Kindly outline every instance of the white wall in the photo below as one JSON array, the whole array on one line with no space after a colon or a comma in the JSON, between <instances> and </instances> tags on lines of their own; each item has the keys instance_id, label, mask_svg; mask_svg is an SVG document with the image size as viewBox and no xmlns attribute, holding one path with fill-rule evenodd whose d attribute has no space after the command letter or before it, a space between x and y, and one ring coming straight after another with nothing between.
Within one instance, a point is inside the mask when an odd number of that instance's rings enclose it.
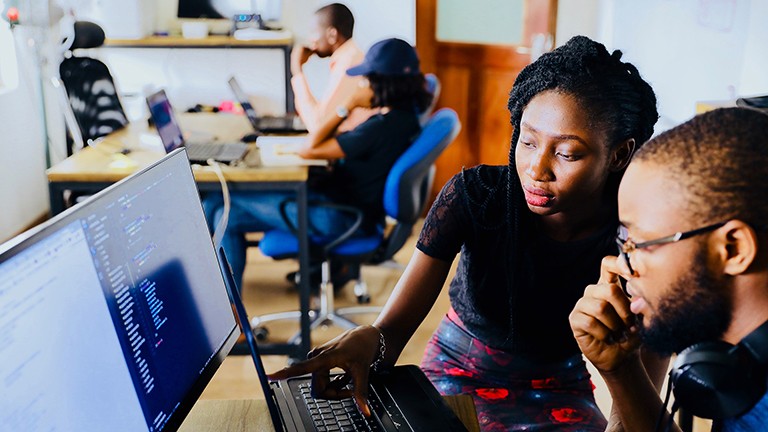
<instances>
[{"instance_id":1,"label":"white wall","mask_svg":"<svg viewBox=\"0 0 768 432\"><path fill-rule=\"evenodd\" d=\"M281 50L245 49L145 49L102 48L98 54L112 70L130 117L136 109L143 117L143 95L151 88L165 88L176 109L185 109L199 103L214 105L233 98L226 84L228 76L235 75L262 114L280 114L285 112L283 58ZM352 11L356 19L354 38L364 51L376 41L389 37L399 37L415 44L415 0L342 0ZM316 9L331 2L312 0L282 0L282 26L291 32L298 43L307 40L312 16ZM154 31L178 32L181 21L176 18L177 0L156 2L150 14L155 23ZM109 16L111 9L105 7L116 0L92 0L92 6L80 10L80 15L100 22L108 34L114 18ZM306 65L308 80L314 91L321 92L327 79L328 60L314 58ZM208 20L212 31L220 32L228 30L228 22L221 20ZM113 25L124 25L122 21Z\"/></svg>"},{"instance_id":2,"label":"white wall","mask_svg":"<svg viewBox=\"0 0 768 432\"><path fill-rule=\"evenodd\" d=\"M617 0L560 0L557 43L562 44L573 34L584 34L601 41L610 49L620 49L624 54L624 59L635 64L644 78L651 83L657 95L661 118L656 128L657 134L694 116L696 102L733 100L737 97L768 94L768 27L764 24L768 16L768 2L761 0L647 0L640 2Z\"/></svg>"},{"instance_id":3,"label":"white wall","mask_svg":"<svg viewBox=\"0 0 768 432\"><path fill-rule=\"evenodd\" d=\"M45 175L46 162L45 144L39 74L36 60L28 48L24 29L18 26L15 31L16 35L17 60L19 71L19 86L14 90L0 95L0 153L0 238L1 242L13 236L48 211L47 181Z\"/></svg>"}]
</instances>

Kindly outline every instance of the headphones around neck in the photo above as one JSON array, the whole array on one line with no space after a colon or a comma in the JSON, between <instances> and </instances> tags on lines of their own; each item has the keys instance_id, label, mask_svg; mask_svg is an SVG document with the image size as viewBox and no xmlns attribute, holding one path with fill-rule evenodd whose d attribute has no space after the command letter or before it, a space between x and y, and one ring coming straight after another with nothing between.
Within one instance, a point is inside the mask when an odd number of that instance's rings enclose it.
<instances>
[{"instance_id":1,"label":"headphones around neck","mask_svg":"<svg viewBox=\"0 0 768 432\"><path fill-rule=\"evenodd\" d=\"M675 398L675 404L687 410L692 414L698 417L716 420L737 417L747 412L760 400L767 390L768 368L768 320L743 339L735 346L723 341L711 341L699 343L691 346L679 353L670 372L670 380Z\"/></svg>"}]
</instances>

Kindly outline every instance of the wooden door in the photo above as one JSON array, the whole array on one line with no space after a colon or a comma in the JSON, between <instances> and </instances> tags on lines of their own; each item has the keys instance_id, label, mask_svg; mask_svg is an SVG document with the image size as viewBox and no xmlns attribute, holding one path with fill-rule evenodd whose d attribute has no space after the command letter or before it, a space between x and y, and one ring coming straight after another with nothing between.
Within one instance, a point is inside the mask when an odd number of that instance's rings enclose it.
<instances>
[{"instance_id":1,"label":"wooden door","mask_svg":"<svg viewBox=\"0 0 768 432\"><path fill-rule=\"evenodd\" d=\"M442 89L437 107L449 107L456 110L462 123L462 130L456 140L437 160L437 173L432 193L434 198L446 181L463 168L481 164L507 164L512 130L509 120L509 113L506 107L509 91L518 73L530 62L531 41L549 35L554 40L557 0L519 0L521 11L509 20L523 20L509 27L517 26L520 36L517 43L495 44L440 40L438 33L438 7L448 8L457 3L443 0L416 0L416 44L424 72L434 72L441 81ZM485 22L468 22L464 33L473 31L482 32ZM487 7L492 3L485 0L465 2L477 8Z\"/></svg>"}]
</instances>

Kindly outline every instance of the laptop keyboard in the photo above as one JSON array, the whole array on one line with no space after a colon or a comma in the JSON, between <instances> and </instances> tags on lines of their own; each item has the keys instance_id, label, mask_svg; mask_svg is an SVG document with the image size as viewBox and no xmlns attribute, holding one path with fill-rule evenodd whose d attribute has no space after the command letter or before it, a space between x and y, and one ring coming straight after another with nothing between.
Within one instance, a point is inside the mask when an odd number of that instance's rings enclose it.
<instances>
[{"instance_id":1,"label":"laptop keyboard","mask_svg":"<svg viewBox=\"0 0 768 432\"><path fill-rule=\"evenodd\" d=\"M234 143L232 144L188 144L186 145L189 158L192 160L206 160L210 158L224 160L236 160L243 156L248 149L248 145L243 143Z\"/></svg>"},{"instance_id":2,"label":"laptop keyboard","mask_svg":"<svg viewBox=\"0 0 768 432\"><path fill-rule=\"evenodd\" d=\"M293 120L289 118L273 117L261 117L259 120L259 127L263 129L292 129L293 125Z\"/></svg>"},{"instance_id":3,"label":"laptop keyboard","mask_svg":"<svg viewBox=\"0 0 768 432\"><path fill-rule=\"evenodd\" d=\"M316 428L318 432L332 432L363 431L378 432L383 430L375 419L366 419L357 407L353 398L337 400L331 400L317 399L311 396L311 387L310 383L300 383L299 389ZM368 399L375 413L378 401L373 398Z\"/></svg>"}]
</instances>

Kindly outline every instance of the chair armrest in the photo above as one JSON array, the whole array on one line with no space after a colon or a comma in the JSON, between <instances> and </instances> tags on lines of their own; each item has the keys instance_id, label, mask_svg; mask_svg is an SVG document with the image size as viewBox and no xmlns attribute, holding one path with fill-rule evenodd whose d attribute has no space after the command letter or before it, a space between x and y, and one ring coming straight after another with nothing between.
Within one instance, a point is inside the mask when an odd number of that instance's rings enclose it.
<instances>
[{"instance_id":1,"label":"chair armrest","mask_svg":"<svg viewBox=\"0 0 768 432\"><path fill-rule=\"evenodd\" d=\"M307 207L323 207L335 210L352 215L355 219L351 226L341 234L329 242L322 245L324 254L326 254L334 248L348 239L355 234L362 224L364 215L362 210L352 206L335 203L334 202L310 200ZM298 230L294 223L287 215L287 206L292 202L296 202L295 198L287 198L280 203L280 212L281 216L291 232L298 237Z\"/></svg>"}]
</instances>

